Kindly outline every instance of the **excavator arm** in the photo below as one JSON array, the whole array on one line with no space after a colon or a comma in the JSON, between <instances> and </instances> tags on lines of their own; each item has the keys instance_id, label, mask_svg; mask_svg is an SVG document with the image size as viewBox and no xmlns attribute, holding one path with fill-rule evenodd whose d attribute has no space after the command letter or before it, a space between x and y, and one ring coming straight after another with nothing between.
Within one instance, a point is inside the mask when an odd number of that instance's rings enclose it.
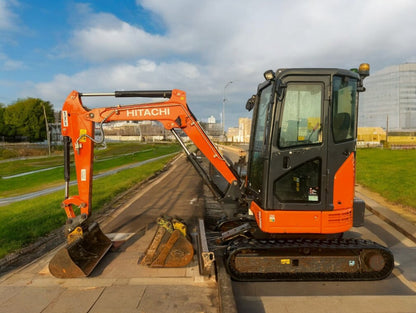
<instances>
[{"instance_id":1,"label":"excavator arm","mask_svg":"<svg viewBox=\"0 0 416 313\"><path fill-rule=\"evenodd\" d=\"M98 123L102 133L102 124L113 121L140 121L147 120L158 121L178 139L194 166L211 188L219 197L235 199L240 196L239 179L231 169L229 165L201 127L197 120L188 108L186 101L186 93L181 90L148 91L116 91L112 93L80 93L76 91L71 92L64 103L62 111L62 133L64 137L65 153L65 164L66 198L62 203L68 218L76 218L73 206L79 207L81 213L90 216L91 212L91 204L93 161L93 150L95 142L102 142L95 139L95 124ZM175 129L182 129L196 146L208 159L211 163L222 175L229 185L228 190L224 193L216 187L183 143ZM88 96L141 97L168 98L168 101L136 104L123 106L97 108L89 110L83 106L81 98ZM79 195L69 196L69 147L71 141L73 146Z\"/></svg>"}]
</instances>

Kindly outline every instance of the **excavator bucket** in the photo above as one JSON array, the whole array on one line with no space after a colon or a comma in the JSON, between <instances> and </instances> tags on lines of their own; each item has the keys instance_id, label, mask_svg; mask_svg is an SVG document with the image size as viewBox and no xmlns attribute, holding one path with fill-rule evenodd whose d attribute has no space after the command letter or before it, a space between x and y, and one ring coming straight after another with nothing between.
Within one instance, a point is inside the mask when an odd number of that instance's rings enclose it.
<instances>
[{"instance_id":1,"label":"excavator bucket","mask_svg":"<svg viewBox=\"0 0 416 313\"><path fill-rule=\"evenodd\" d=\"M153 239L147 250L145 255L141 262L141 264L159 268L166 267L183 267L189 264L193 257L194 251L191 243L186 236L186 226L178 220L165 217L160 217L158 221L159 226Z\"/></svg>"},{"instance_id":2,"label":"excavator bucket","mask_svg":"<svg viewBox=\"0 0 416 313\"><path fill-rule=\"evenodd\" d=\"M68 244L59 250L49 263L49 270L52 275L58 278L76 278L88 276L111 247L113 242L103 233L96 222L94 222L85 230L78 226L67 238Z\"/></svg>"}]
</instances>

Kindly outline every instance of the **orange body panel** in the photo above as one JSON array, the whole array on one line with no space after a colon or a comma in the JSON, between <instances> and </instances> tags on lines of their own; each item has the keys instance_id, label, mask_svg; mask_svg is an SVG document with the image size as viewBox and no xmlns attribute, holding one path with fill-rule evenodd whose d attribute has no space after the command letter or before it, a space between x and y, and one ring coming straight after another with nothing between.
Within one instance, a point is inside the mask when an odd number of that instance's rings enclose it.
<instances>
[{"instance_id":1,"label":"orange body panel","mask_svg":"<svg viewBox=\"0 0 416 313\"><path fill-rule=\"evenodd\" d=\"M354 153L351 153L345 162L341 166L337 171L334 177L334 181L333 200L334 210L339 210L348 208L352 208L353 204L354 196L355 172L355 160Z\"/></svg>"},{"instance_id":2,"label":"orange body panel","mask_svg":"<svg viewBox=\"0 0 416 313\"><path fill-rule=\"evenodd\" d=\"M259 227L263 232L270 233L319 233L323 234L340 233L349 230L352 226L352 208L335 211L294 211L272 210L264 210L253 201L250 206L250 209L253 213Z\"/></svg>"},{"instance_id":3,"label":"orange body panel","mask_svg":"<svg viewBox=\"0 0 416 313\"><path fill-rule=\"evenodd\" d=\"M77 91L72 91L67 98L62 108L62 135L71 137L74 150L79 196L71 196L62 203L69 218L75 217L72 205L80 206L81 212L90 215L91 211L92 168L94 142L88 137L94 138L94 123L117 121L132 121L153 120L161 122L166 129L180 128L184 131L198 148L230 184L238 180L230 169L227 163L200 126L189 110L186 101L186 92L179 90L172 90L172 94L169 100L162 102L146 103L88 110L83 107L80 95Z\"/></svg>"},{"instance_id":4,"label":"orange body panel","mask_svg":"<svg viewBox=\"0 0 416 313\"><path fill-rule=\"evenodd\" d=\"M250 206L250 210L252 211L261 230L268 233L320 233L325 234L345 232L351 228L353 224L353 208L354 194L355 172L355 160L354 155L352 152L335 174L334 179L333 201L334 211L312 211L308 210L302 211L264 210L253 201Z\"/></svg>"},{"instance_id":5,"label":"orange body panel","mask_svg":"<svg viewBox=\"0 0 416 313\"><path fill-rule=\"evenodd\" d=\"M272 233L320 233L321 229L321 211L294 211L272 210L264 210L253 201L251 201L250 209L253 213L259 227L263 232Z\"/></svg>"}]
</instances>

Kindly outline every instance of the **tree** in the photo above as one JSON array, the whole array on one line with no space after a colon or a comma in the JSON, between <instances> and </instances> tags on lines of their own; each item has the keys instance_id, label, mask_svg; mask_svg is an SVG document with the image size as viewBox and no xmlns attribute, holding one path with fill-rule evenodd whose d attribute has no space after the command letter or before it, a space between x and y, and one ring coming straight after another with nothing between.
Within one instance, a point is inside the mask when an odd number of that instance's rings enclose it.
<instances>
[{"instance_id":1,"label":"tree","mask_svg":"<svg viewBox=\"0 0 416 313\"><path fill-rule=\"evenodd\" d=\"M13 137L15 140L23 137L32 142L45 140L47 136L45 125L44 108L45 110L48 122L51 123L54 121L54 114L52 106L50 103L37 98L28 98L26 99L19 99L14 103L5 108L3 117L4 119L5 130L3 130L5 134L0 134L7 137Z\"/></svg>"},{"instance_id":2,"label":"tree","mask_svg":"<svg viewBox=\"0 0 416 313\"><path fill-rule=\"evenodd\" d=\"M0 103L0 140L3 141L4 139L5 134L7 129L7 126L5 125L4 118L5 110L5 105L2 103Z\"/></svg>"}]
</instances>

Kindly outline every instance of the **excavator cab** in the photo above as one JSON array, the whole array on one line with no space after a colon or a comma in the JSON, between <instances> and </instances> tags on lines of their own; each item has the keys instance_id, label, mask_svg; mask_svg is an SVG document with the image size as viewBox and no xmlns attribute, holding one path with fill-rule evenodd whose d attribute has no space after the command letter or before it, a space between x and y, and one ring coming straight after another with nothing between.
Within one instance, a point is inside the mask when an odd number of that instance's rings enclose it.
<instances>
[{"instance_id":1,"label":"excavator cab","mask_svg":"<svg viewBox=\"0 0 416 313\"><path fill-rule=\"evenodd\" d=\"M384 247L366 240L342 238L342 234L354 226L363 226L365 202L354 198L355 168L355 153L358 107L358 93L364 90L362 81L368 74L368 64L364 64L356 71L337 69L283 69L265 72L266 81L259 85L257 94L248 101L246 107L254 110L247 173L246 190L249 207L263 236L252 240L240 240L229 245L225 255L227 269L233 279L238 280L368 280L383 279L391 273L394 262L391 252Z\"/></svg>"},{"instance_id":2,"label":"excavator cab","mask_svg":"<svg viewBox=\"0 0 416 313\"><path fill-rule=\"evenodd\" d=\"M297 223L285 223L282 232L303 233L332 233L343 232L352 227L352 212L354 196L354 169L358 106L358 95L363 77L352 71L336 69L282 69L275 72L269 71L265 73L266 81L259 86L254 106L252 133L249 155L247 177L247 189L256 205L264 211L274 213L264 214L270 219L262 223L266 232L278 232L280 225L273 225L273 218L282 213L291 214ZM332 212L340 211L348 217L338 223L326 224L320 223L327 217L320 212ZM358 216L362 216L362 206L356 205Z\"/></svg>"}]
</instances>

